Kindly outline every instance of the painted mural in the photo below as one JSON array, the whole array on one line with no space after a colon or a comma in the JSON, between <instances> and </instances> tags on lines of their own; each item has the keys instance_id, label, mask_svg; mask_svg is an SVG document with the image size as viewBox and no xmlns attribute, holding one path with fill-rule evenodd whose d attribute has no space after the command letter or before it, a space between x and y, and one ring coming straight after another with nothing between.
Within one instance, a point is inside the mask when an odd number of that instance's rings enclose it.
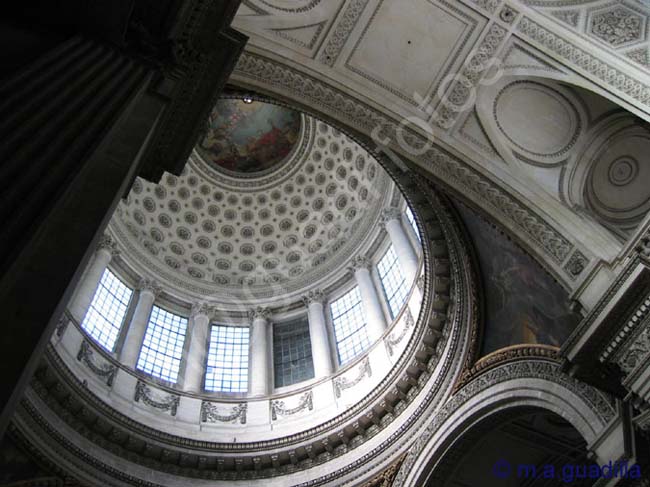
<instances>
[{"instance_id":1,"label":"painted mural","mask_svg":"<svg viewBox=\"0 0 650 487\"><path fill-rule=\"evenodd\" d=\"M517 344L542 344L560 346L568 337L580 320L580 316L570 311L567 293L530 257L504 235L465 206L456 204L472 240L477 256L482 278L485 304L484 334L481 355L485 355L501 348Z\"/></svg>"},{"instance_id":2,"label":"painted mural","mask_svg":"<svg viewBox=\"0 0 650 487\"><path fill-rule=\"evenodd\" d=\"M285 159L298 139L300 128L300 116L298 112L276 105L255 101L249 103L236 99L220 99L210 115L205 135L199 142L198 150L208 164L215 168L243 174L253 174L267 171Z\"/></svg>"}]
</instances>

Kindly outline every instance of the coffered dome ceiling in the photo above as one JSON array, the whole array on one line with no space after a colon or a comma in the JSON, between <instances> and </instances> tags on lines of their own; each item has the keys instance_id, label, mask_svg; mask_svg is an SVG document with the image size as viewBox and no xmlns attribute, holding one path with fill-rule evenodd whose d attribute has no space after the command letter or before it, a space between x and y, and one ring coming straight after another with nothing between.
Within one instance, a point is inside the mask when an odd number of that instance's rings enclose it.
<instances>
[{"instance_id":1,"label":"coffered dome ceiling","mask_svg":"<svg viewBox=\"0 0 650 487\"><path fill-rule=\"evenodd\" d=\"M138 178L126 200L120 203L110 227L126 252L124 256L143 273L178 290L202 295L229 296L237 299L275 297L305 290L342 274L349 259L371 242L373 233L377 233L380 210L391 202L394 186L389 176L366 150L337 130L304 114L259 101L220 100L212 113L209 126L180 177L166 174L157 185Z\"/></svg>"}]
</instances>

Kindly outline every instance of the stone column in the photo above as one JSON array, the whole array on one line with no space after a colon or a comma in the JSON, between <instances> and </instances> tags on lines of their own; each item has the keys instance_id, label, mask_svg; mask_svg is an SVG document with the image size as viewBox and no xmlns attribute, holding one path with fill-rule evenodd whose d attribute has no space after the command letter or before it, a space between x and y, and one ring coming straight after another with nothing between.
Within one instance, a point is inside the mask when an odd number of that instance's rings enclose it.
<instances>
[{"instance_id":1,"label":"stone column","mask_svg":"<svg viewBox=\"0 0 650 487\"><path fill-rule=\"evenodd\" d=\"M251 345L249 363L249 393L253 396L264 396L269 393L270 375L271 366L269 358L269 347L267 336L268 319L270 315L270 311L266 308L259 307L249 311L249 317L251 320L251 330L250 339Z\"/></svg>"},{"instance_id":2,"label":"stone column","mask_svg":"<svg viewBox=\"0 0 650 487\"><path fill-rule=\"evenodd\" d=\"M89 308L102 276L113 256L118 254L115 243L110 236L105 234L103 235L91 260L77 287L73 296L68 305L68 309L72 315L78 322L82 322Z\"/></svg>"},{"instance_id":3,"label":"stone column","mask_svg":"<svg viewBox=\"0 0 650 487\"><path fill-rule=\"evenodd\" d=\"M370 259L358 255L353 261L352 268L360 293L365 314L367 326L367 330L371 343L379 338L386 329L387 325L385 316L381 306L378 293L372 279L370 271L372 267Z\"/></svg>"},{"instance_id":4,"label":"stone column","mask_svg":"<svg viewBox=\"0 0 650 487\"><path fill-rule=\"evenodd\" d=\"M133 315L131 320L120 356L120 361L127 366L135 369L144 337L149 321L150 316L156 296L160 293L161 289L156 282L148 279L141 279L139 286L139 298Z\"/></svg>"},{"instance_id":5,"label":"stone column","mask_svg":"<svg viewBox=\"0 0 650 487\"><path fill-rule=\"evenodd\" d=\"M311 346L314 369L314 378L319 378L331 375L334 369L333 367L326 322L324 312L325 297L321 290L311 291L302 298L308 309L308 316Z\"/></svg>"},{"instance_id":6,"label":"stone column","mask_svg":"<svg viewBox=\"0 0 650 487\"><path fill-rule=\"evenodd\" d=\"M402 212L397 208L392 207L382 210L381 223L387 231L397 257L398 262L403 275L409 288L415 281L417 277L418 265L418 257L406 232L402 224Z\"/></svg>"},{"instance_id":7,"label":"stone column","mask_svg":"<svg viewBox=\"0 0 650 487\"><path fill-rule=\"evenodd\" d=\"M210 327L210 316L213 310L205 303L195 303L192 308L189 323L189 346L187 349L183 387L185 391L196 393L202 392L203 388L203 379L205 371L205 363Z\"/></svg>"}]
</instances>

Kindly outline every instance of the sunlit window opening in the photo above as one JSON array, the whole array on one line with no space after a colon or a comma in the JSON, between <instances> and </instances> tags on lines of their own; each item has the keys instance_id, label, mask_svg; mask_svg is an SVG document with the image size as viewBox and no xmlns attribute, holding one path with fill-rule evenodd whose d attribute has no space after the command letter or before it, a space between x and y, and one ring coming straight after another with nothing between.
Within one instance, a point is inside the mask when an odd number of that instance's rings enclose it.
<instances>
[{"instance_id":1,"label":"sunlit window opening","mask_svg":"<svg viewBox=\"0 0 650 487\"><path fill-rule=\"evenodd\" d=\"M340 365L345 363L362 353L371 344L367 334L365 317L363 311L361 297L358 287L356 287L340 298L330 304L330 308L335 334L339 361Z\"/></svg>"},{"instance_id":2,"label":"sunlit window opening","mask_svg":"<svg viewBox=\"0 0 650 487\"><path fill-rule=\"evenodd\" d=\"M233 392L247 392L248 384L249 328L218 325L212 326L209 346L205 379L205 391Z\"/></svg>"},{"instance_id":3,"label":"sunlit window opening","mask_svg":"<svg viewBox=\"0 0 650 487\"><path fill-rule=\"evenodd\" d=\"M392 319L397 316L405 303L407 298L408 290L405 279L401 271L393 246L391 245L377 265L380 278L389 306Z\"/></svg>"},{"instance_id":4,"label":"sunlit window opening","mask_svg":"<svg viewBox=\"0 0 650 487\"><path fill-rule=\"evenodd\" d=\"M179 372L188 319L174 314L154 305L151 314L138 361L137 368L151 375L170 382L176 382Z\"/></svg>"},{"instance_id":5,"label":"sunlit window opening","mask_svg":"<svg viewBox=\"0 0 650 487\"><path fill-rule=\"evenodd\" d=\"M113 351L133 292L109 270L105 269L88 311L85 316L81 326L93 339L109 352Z\"/></svg>"},{"instance_id":6,"label":"sunlit window opening","mask_svg":"<svg viewBox=\"0 0 650 487\"><path fill-rule=\"evenodd\" d=\"M407 205L405 213L408 221L413 229L417 238L419 242L421 242L421 238L418 227L417 226L414 215L411 209Z\"/></svg>"}]
</instances>

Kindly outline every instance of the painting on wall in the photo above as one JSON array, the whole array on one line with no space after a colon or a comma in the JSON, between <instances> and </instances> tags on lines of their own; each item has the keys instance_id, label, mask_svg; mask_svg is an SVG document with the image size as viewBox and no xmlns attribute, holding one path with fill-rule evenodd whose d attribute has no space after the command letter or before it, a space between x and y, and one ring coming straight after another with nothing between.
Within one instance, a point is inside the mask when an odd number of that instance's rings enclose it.
<instances>
[{"instance_id":1,"label":"painting on wall","mask_svg":"<svg viewBox=\"0 0 650 487\"><path fill-rule=\"evenodd\" d=\"M456 204L472 241L478 259L483 287L485 307L484 333L481 354L483 356L501 348L517 344L542 344L560 346L569 336L580 320L580 315L570 310L568 296L564 289L530 257L498 230L462 204Z\"/></svg>"},{"instance_id":2,"label":"painting on wall","mask_svg":"<svg viewBox=\"0 0 650 487\"><path fill-rule=\"evenodd\" d=\"M279 164L289 155L299 136L300 130L300 114L294 110L263 102L234 99L220 99L211 112L205 134L200 140L197 149L200 154L209 165L217 170L222 169L230 172L248 175L267 172Z\"/></svg>"}]
</instances>

